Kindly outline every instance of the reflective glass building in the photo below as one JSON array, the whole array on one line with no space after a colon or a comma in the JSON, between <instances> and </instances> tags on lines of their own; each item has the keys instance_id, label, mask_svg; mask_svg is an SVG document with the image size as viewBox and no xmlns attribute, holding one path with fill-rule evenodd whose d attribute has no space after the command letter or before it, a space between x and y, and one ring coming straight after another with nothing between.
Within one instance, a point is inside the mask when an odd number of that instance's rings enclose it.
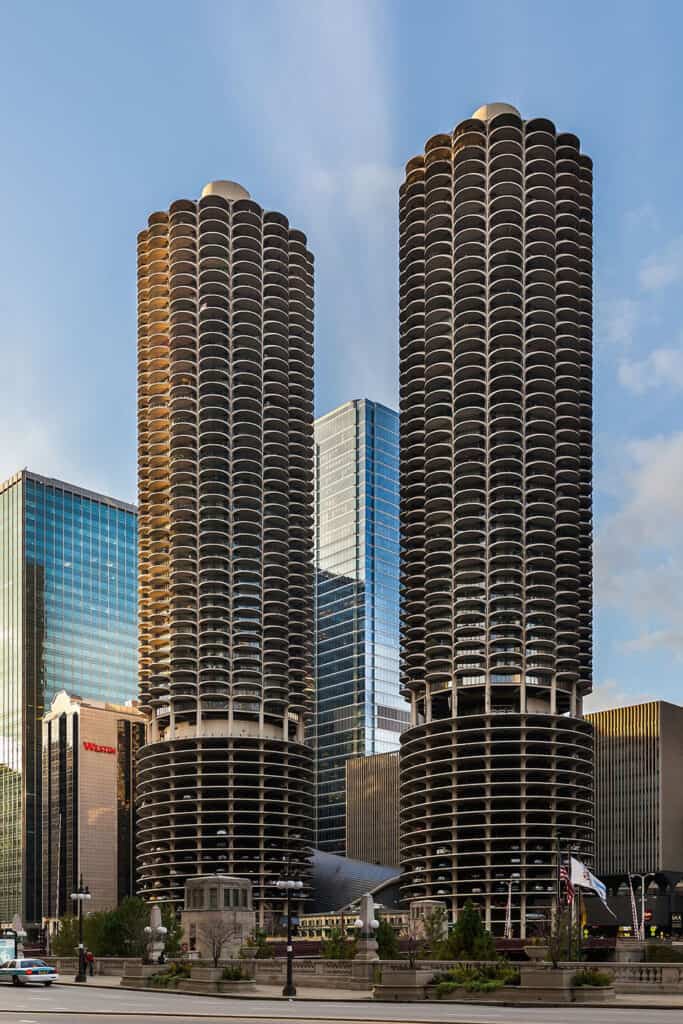
<instances>
[{"instance_id":1,"label":"reflective glass building","mask_svg":"<svg viewBox=\"0 0 683 1024\"><path fill-rule=\"evenodd\" d=\"M41 921L41 719L60 689L81 697L123 703L137 696L137 519L135 507L24 470L0 485L0 815L0 923L9 923L17 912L27 924Z\"/></svg>"},{"instance_id":2,"label":"reflective glass building","mask_svg":"<svg viewBox=\"0 0 683 1024\"><path fill-rule=\"evenodd\" d=\"M317 766L317 847L328 852L345 853L346 844L345 811L345 768L348 757L397 750L401 731L409 722L408 707L399 693L399 616L398 413L370 400L354 400L318 419L315 425L316 459L316 694L315 739Z\"/></svg>"}]
</instances>

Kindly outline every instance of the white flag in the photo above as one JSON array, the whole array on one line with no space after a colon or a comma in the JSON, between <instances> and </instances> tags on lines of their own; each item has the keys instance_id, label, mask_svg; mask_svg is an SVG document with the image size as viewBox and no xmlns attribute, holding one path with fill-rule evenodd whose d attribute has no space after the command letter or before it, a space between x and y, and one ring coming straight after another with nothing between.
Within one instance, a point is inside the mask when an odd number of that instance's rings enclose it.
<instances>
[{"instance_id":1,"label":"white flag","mask_svg":"<svg viewBox=\"0 0 683 1024\"><path fill-rule=\"evenodd\" d=\"M575 858L571 856L570 861L571 868L570 872L571 882L574 886L578 886L593 890L607 906L607 892L605 884L599 879L591 873L587 866Z\"/></svg>"}]
</instances>

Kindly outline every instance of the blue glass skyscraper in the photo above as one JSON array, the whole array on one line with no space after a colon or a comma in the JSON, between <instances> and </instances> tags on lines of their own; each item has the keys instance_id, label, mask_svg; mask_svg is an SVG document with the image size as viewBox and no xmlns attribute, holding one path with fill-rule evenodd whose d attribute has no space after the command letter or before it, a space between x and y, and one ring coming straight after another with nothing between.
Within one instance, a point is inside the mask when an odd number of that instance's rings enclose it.
<instances>
[{"instance_id":1,"label":"blue glass skyscraper","mask_svg":"<svg viewBox=\"0 0 683 1024\"><path fill-rule=\"evenodd\" d=\"M74 696L122 703L137 697L137 513L133 506L24 470L0 485L0 818L0 923L7 924L19 912L27 925L41 921L41 719L57 692L64 689Z\"/></svg>"},{"instance_id":2,"label":"blue glass skyscraper","mask_svg":"<svg viewBox=\"0 0 683 1024\"><path fill-rule=\"evenodd\" d=\"M399 693L399 626L398 413L366 399L348 402L316 421L316 639L315 662L316 710L314 726L317 769L317 843L322 851L345 853L345 767L348 757L398 750L400 733L409 723L408 707Z\"/></svg>"}]
</instances>

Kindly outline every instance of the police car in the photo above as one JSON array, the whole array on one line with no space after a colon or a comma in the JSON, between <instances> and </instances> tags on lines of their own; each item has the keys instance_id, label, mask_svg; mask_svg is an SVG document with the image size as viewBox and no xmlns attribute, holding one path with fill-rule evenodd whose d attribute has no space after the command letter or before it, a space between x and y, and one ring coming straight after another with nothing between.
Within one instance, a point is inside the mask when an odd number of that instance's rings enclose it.
<instances>
[{"instance_id":1,"label":"police car","mask_svg":"<svg viewBox=\"0 0 683 1024\"><path fill-rule=\"evenodd\" d=\"M17 958L0 963L0 981L9 982L18 986L24 986L28 984L42 984L48 986L60 979L55 969L39 959L25 958Z\"/></svg>"}]
</instances>

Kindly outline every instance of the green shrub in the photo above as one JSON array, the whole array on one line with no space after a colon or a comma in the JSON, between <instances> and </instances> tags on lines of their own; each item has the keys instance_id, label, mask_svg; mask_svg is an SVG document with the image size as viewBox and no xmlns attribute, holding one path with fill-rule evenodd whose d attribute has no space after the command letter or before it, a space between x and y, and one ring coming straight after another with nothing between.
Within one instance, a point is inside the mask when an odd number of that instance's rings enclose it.
<instances>
[{"instance_id":1,"label":"green shrub","mask_svg":"<svg viewBox=\"0 0 683 1024\"><path fill-rule=\"evenodd\" d=\"M388 921L381 919L375 936L378 944L378 954L381 960L394 960L399 958L400 954L400 949L397 932Z\"/></svg>"},{"instance_id":2,"label":"green shrub","mask_svg":"<svg viewBox=\"0 0 683 1024\"><path fill-rule=\"evenodd\" d=\"M668 945L664 944L648 943L645 948L645 961L652 963L677 963L683 961L683 952Z\"/></svg>"},{"instance_id":3,"label":"green shrub","mask_svg":"<svg viewBox=\"0 0 683 1024\"><path fill-rule=\"evenodd\" d=\"M226 981L241 981L250 980L249 976L243 969L238 966L226 966L223 970L221 977L221 980Z\"/></svg>"},{"instance_id":4,"label":"green shrub","mask_svg":"<svg viewBox=\"0 0 683 1024\"><path fill-rule=\"evenodd\" d=\"M449 960L456 959L486 961L494 961L498 959L493 938L490 932L486 930L478 911L469 899L458 915L457 921L446 938L437 945L433 952L436 959Z\"/></svg>"},{"instance_id":5,"label":"green shrub","mask_svg":"<svg viewBox=\"0 0 683 1024\"><path fill-rule=\"evenodd\" d=\"M607 987L613 983L612 977L609 973L600 971L594 968L587 968L578 972L573 976L572 983L573 987Z\"/></svg>"},{"instance_id":6,"label":"green shrub","mask_svg":"<svg viewBox=\"0 0 683 1024\"><path fill-rule=\"evenodd\" d=\"M432 983L436 985L437 998L441 998L459 989L468 992L491 992L499 989L504 986L520 984L520 971L504 960L497 963L471 966L456 967L444 972L439 972L434 975Z\"/></svg>"},{"instance_id":7,"label":"green shrub","mask_svg":"<svg viewBox=\"0 0 683 1024\"><path fill-rule=\"evenodd\" d=\"M149 985L154 987L171 988L175 988L181 980L189 979L191 975L191 964L188 962L173 962L169 963L166 969L149 977Z\"/></svg>"},{"instance_id":8,"label":"green shrub","mask_svg":"<svg viewBox=\"0 0 683 1024\"><path fill-rule=\"evenodd\" d=\"M321 956L326 959L345 960L353 959L357 949L357 945L356 941L347 939L339 928L333 928L328 938L323 941L321 947Z\"/></svg>"}]
</instances>

